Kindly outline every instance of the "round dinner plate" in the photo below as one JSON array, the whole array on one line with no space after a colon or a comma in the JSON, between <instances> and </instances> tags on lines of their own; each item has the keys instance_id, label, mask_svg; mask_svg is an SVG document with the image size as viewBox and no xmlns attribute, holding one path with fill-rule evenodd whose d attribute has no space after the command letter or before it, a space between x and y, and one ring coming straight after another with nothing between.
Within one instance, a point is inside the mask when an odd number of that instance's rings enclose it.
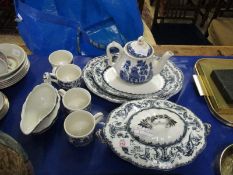
<instances>
[{"instance_id":1,"label":"round dinner plate","mask_svg":"<svg viewBox=\"0 0 233 175\"><path fill-rule=\"evenodd\" d=\"M88 89L92 92L98 96L107 100L114 103L123 103L129 100L130 99L124 98L123 98L110 94L106 92L100 88L99 87L95 82L92 75L92 71L96 62L100 61L103 58L101 57L97 57L95 58L90 60L86 65L83 70L83 79Z\"/></svg>"}]
</instances>

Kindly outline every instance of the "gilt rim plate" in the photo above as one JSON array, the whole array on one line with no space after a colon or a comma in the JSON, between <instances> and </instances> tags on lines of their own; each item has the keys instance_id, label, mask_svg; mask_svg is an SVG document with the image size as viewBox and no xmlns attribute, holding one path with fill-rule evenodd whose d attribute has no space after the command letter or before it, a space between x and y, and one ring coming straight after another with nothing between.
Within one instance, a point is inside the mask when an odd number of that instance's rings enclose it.
<instances>
[{"instance_id":1,"label":"gilt rim plate","mask_svg":"<svg viewBox=\"0 0 233 175\"><path fill-rule=\"evenodd\" d=\"M173 63L169 60L162 70L159 76L163 79L164 84L158 89L155 89L155 91L150 93L131 93L121 90L115 88L110 85L106 80L104 76L104 74L110 67L108 63L108 60L106 56L103 56L102 59L94 64L94 68L92 69L93 73L92 75L95 82L101 89L110 94L120 97L130 99L136 99L151 98L164 99L168 99L179 92L181 90L183 83L183 74L181 70ZM132 85L132 87L127 89L131 89L135 88L133 86L138 86L136 85ZM153 84L156 82L152 83Z\"/></svg>"},{"instance_id":2,"label":"gilt rim plate","mask_svg":"<svg viewBox=\"0 0 233 175\"><path fill-rule=\"evenodd\" d=\"M210 131L210 124L204 123L194 114L186 108L166 100L142 99L144 100L136 100L125 103L110 113L105 126L103 129L103 134L108 144L115 153L121 158L139 167L162 170L170 170L191 163L204 149L206 145L206 137ZM166 129L167 133L173 134L173 136L165 138L164 129ZM174 130L180 127L182 128L179 132L174 134ZM132 131L132 130L136 125L140 132ZM144 116L140 114L148 114L148 116ZM152 118L154 123L152 125ZM159 130L163 131L158 133ZM163 121L167 121L164 124ZM156 131L158 135L155 135Z\"/></svg>"}]
</instances>

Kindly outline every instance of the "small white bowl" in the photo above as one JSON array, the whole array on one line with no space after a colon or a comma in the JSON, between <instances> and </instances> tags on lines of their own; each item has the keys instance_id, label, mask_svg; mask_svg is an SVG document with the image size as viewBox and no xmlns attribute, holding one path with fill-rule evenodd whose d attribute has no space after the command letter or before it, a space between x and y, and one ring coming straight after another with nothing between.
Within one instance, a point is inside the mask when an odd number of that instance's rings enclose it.
<instances>
[{"instance_id":1,"label":"small white bowl","mask_svg":"<svg viewBox=\"0 0 233 175\"><path fill-rule=\"evenodd\" d=\"M36 86L28 96L22 109L20 127L22 132L26 135L30 134L42 120L48 116L53 110L54 109L57 102L57 90L51 85L47 83L43 83L37 86Z\"/></svg>"},{"instance_id":2,"label":"small white bowl","mask_svg":"<svg viewBox=\"0 0 233 175\"><path fill-rule=\"evenodd\" d=\"M23 64L25 61L27 56L25 51L20 47L18 45L6 43L1 43L0 46L0 51L7 57L8 69L10 69L6 72L2 74L0 74L0 78L4 78L12 74L18 70Z\"/></svg>"},{"instance_id":3,"label":"small white bowl","mask_svg":"<svg viewBox=\"0 0 233 175\"><path fill-rule=\"evenodd\" d=\"M50 64L53 66L51 67L56 67L67 64L71 64L73 60L73 54L70 52L66 50L58 50L53 52L49 55L49 59L48 57Z\"/></svg>"}]
</instances>

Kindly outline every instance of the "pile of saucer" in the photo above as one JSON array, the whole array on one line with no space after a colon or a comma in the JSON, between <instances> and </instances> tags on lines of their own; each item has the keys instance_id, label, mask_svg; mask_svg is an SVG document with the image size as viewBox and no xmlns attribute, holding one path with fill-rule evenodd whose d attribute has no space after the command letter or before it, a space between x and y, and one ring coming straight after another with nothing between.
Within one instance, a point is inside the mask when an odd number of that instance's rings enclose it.
<instances>
[{"instance_id":1,"label":"pile of saucer","mask_svg":"<svg viewBox=\"0 0 233 175\"><path fill-rule=\"evenodd\" d=\"M90 91L103 98L109 101L117 103L123 103L131 100L148 98L161 99L168 99L179 92L181 90L183 83L183 74L181 70L171 61L167 61L167 62L160 73L153 76L151 80L145 83L141 84L133 84L123 81L113 68L109 64L107 56L102 56L93 59L89 61L83 70L83 78L86 85Z\"/></svg>"},{"instance_id":2,"label":"pile of saucer","mask_svg":"<svg viewBox=\"0 0 233 175\"><path fill-rule=\"evenodd\" d=\"M32 133L36 134L41 133L47 130L54 122L57 117L58 112L60 107L60 97L57 90L51 85L48 83L43 83L39 85L38 85L31 91L26 99L25 103L23 105L21 116L20 128L22 132L26 135L32 134Z\"/></svg>"},{"instance_id":3,"label":"pile of saucer","mask_svg":"<svg viewBox=\"0 0 233 175\"><path fill-rule=\"evenodd\" d=\"M30 63L24 50L20 47L14 44L13 44L4 43L0 44L0 89L3 89L11 86L15 84L21 80L27 73L29 69L30 65Z\"/></svg>"},{"instance_id":4,"label":"pile of saucer","mask_svg":"<svg viewBox=\"0 0 233 175\"><path fill-rule=\"evenodd\" d=\"M1 92L0 93L0 119L1 119L5 116L8 111L9 107L9 102L7 97Z\"/></svg>"}]
</instances>

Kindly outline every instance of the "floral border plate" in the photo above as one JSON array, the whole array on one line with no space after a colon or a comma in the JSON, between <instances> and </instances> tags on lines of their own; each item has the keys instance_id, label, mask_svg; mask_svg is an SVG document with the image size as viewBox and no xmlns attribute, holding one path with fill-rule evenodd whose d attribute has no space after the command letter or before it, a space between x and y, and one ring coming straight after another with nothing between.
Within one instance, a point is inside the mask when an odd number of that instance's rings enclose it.
<instances>
[{"instance_id":1,"label":"floral border plate","mask_svg":"<svg viewBox=\"0 0 233 175\"><path fill-rule=\"evenodd\" d=\"M103 134L105 139L115 153L123 159L130 162L135 165L140 167L164 170L169 170L191 163L194 159L206 146L206 137L210 131L210 124L204 123L188 109L166 100L142 99L144 100L131 101L124 104L114 110L110 113L105 126L103 129Z\"/></svg>"},{"instance_id":2,"label":"floral border plate","mask_svg":"<svg viewBox=\"0 0 233 175\"><path fill-rule=\"evenodd\" d=\"M125 98L117 97L119 96L112 95L106 92L100 88L99 87L94 81L92 71L94 67L93 66L103 58L101 57L97 57L89 61L86 65L83 70L83 79L88 89L98 96L103 98L111 102L118 103L123 103L129 100L130 99Z\"/></svg>"},{"instance_id":3,"label":"floral border plate","mask_svg":"<svg viewBox=\"0 0 233 175\"><path fill-rule=\"evenodd\" d=\"M154 76L150 81L144 84L138 85L134 84L124 83L124 81L118 81L116 82L121 83L121 86L118 85L118 90L114 87L107 81L105 76L103 75L108 71L109 71L110 66L109 66L107 57L103 55L102 59L94 64L93 74L92 74L95 82L101 89L110 94L113 94L119 97L121 97L131 99L155 98L162 99L167 99L178 93L181 89L183 84L183 74L181 70L177 67L170 61L168 61L166 65L164 67L161 72L159 76ZM156 86L156 82L159 82L159 79L162 79L162 85L160 86L157 84ZM141 92L136 92L135 88ZM146 88L148 93L144 93ZM124 91L123 88L121 91L121 87L124 87ZM155 87L157 86L158 88Z\"/></svg>"}]
</instances>

